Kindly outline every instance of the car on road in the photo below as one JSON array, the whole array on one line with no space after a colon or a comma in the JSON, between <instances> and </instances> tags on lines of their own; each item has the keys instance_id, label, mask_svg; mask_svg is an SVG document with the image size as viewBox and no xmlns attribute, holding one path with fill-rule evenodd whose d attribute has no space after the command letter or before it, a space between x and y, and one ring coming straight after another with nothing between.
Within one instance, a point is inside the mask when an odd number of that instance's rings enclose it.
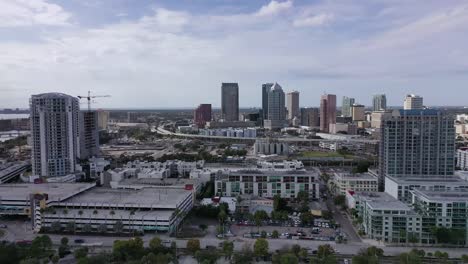
<instances>
[{"instance_id":1,"label":"car on road","mask_svg":"<svg viewBox=\"0 0 468 264\"><path fill-rule=\"evenodd\" d=\"M79 244L81 244L85 242L85 240L83 239L76 239L75 238L74 243Z\"/></svg>"}]
</instances>

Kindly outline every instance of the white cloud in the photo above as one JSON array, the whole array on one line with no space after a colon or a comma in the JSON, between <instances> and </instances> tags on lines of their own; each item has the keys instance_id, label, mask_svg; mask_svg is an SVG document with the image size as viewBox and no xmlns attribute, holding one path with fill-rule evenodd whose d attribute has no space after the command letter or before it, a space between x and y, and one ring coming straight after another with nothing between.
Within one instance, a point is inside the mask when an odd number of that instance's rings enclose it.
<instances>
[{"instance_id":1,"label":"white cloud","mask_svg":"<svg viewBox=\"0 0 468 264\"><path fill-rule=\"evenodd\" d=\"M183 26L185 26L188 22L190 17L189 13L174 11L162 8L155 9L155 14L151 16L147 16L143 17L140 21L144 24L154 26L158 26L158 28L166 31L177 31L181 30Z\"/></svg>"},{"instance_id":2,"label":"white cloud","mask_svg":"<svg viewBox=\"0 0 468 264\"><path fill-rule=\"evenodd\" d=\"M29 26L38 25L61 26L70 24L71 14L67 12L59 5L49 3L43 0L0 0L0 27L10 27Z\"/></svg>"},{"instance_id":3,"label":"white cloud","mask_svg":"<svg viewBox=\"0 0 468 264\"><path fill-rule=\"evenodd\" d=\"M296 19L293 21L293 25L297 27L311 27L320 26L326 24L330 22L334 19L334 14L329 14L323 13L317 15L306 17Z\"/></svg>"},{"instance_id":4,"label":"white cloud","mask_svg":"<svg viewBox=\"0 0 468 264\"><path fill-rule=\"evenodd\" d=\"M293 2L290 0L282 2L272 0L269 4L261 7L255 14L257 16L272 16L280 13L285 11L289 9L293 6Z\"/></svg>"}]
</instances>

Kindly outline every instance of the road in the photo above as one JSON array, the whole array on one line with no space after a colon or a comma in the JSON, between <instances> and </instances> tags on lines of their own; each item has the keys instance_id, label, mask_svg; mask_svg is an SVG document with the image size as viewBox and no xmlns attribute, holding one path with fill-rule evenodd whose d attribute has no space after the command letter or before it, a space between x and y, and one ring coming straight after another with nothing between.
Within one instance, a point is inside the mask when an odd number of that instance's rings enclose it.
<instances>
[{"instance_id":1,"label":"road","mask_svg":"<svg viewBox=\"0 0 468 264\"><path fill-rule=\"evenodd\" d=\"M342 213L334 204L332 197L329 195L330 198L326 200L327 206L332 213L333 215L333 219L334 219L336 223L340 224L342 231L347 234L348 238L348 241L353 242L361 242L361 238L360 238L352 224L346 216L342 214Z\"/></svg>"},{"instance_id":2,"label":"road","mask_svg":"<svg viewBox=\"0 0 468 264\"><path fill-rule=\"evenodd\" d=\"M351 241L346 244L336 244L335 242L323 241L297 240L285 239L268 239L270 251L273 251L297 244L303 247L308 248L313 250L317 249L319 245L330 244L341 254L349 255L356 254L360 249L370 247L368 243ZM1 220L0 223L8 224L5 235L2 239L7 241L32 240L36 235L30 229L30 223L23 221L7 221ZM78 238L84 239L86 243L103 243L102 249L110 250L115 240L126 240L130 237L93 236L71 235L63 235L49 234L54 244L59 246L62 236L68 236L71 246L80 246L72 242ZM423 249L427 252L434 252L438 250L449 253L450 257L459 257L463 254L466 254L466 248L425 248L417 247ZM408 252L411 248L407 247L387 247L383 244L377 246L383 249L386 255L397 255L404 252ZM253 245L256 239L251 239L234 237L230 239L235 244L235 250L241 250L246 243ZM212 236L200 238L201 247L212 246L217 247L222 240ZM187 239L176 239L163 234L157 234L164 241L175 241L179 248L186 248ZM147 246L149 242L154 236L151 233L141 237Z\"/></svg>"}]
</instances>

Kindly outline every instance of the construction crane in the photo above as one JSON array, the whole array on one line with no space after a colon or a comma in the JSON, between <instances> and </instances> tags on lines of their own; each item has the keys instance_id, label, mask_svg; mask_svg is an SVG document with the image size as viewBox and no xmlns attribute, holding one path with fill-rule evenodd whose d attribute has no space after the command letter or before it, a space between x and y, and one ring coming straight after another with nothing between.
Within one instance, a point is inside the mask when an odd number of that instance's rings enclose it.
<instances>
[{"instance_id":1,"label":"construction crane","mask_svg":"<svg viewBox=\"0 0 468 264\"><path fill-rule=\"evenodd\" d=\"M109 95L93 95L92 97L91 92L92 91L88 91L88 95L86 96L76 96L80 99L87 99L88 109L88 111L91 111L91 99L96 98L112 97Z\"/></svg>"}]
</instances>

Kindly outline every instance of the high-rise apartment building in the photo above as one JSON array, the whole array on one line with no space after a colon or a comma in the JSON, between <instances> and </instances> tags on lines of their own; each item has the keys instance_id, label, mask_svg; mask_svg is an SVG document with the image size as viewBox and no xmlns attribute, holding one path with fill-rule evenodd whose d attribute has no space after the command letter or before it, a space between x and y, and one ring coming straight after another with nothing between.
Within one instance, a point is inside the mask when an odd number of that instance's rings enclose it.
<instances>
[{"instance_id":1,"label":"high-rise apartment building","mask_svg":"<svg viewBox=\"0 0 468 264\"><path fill-rule=\"evenodd\" d=\"M301 108L301 126L318 127L316 128L320 127L320 112L318 108Z\"/></svg>"},{"instance_id":2,"label":"high-rise apartment building","mask_svg":"<svg viewBox=\"0 0 468 264\"><path fill-rule=\"evenodd\" d=\"M406 110L419 109L423 109L423 97L421 97L417 95L412 94L408 94L405 98L404 103L404 109Z\"/></svg>"},{"instance_id":3,"label":"high-rise apartment building","mask_svg":"<svg viewBox=\"0 0 468 264\"><path fill-rule=\"evenodd\" d=\"M351 108L351 112L352 120L355 121L363 121L366 119L365 112L365 106L360 104L353 104Z\"/></svg>"},{"instance_id":4,"label":"high-rise apartment building","mask_svg":"<svg viewBox=\"0 0 468 264\"><path fill-rule=\"evenodd\" d=\"M342 100L342 106L341 113L343 117L351 117L352 115L351 111L351 107L353 106L355 102L355 98L352 98L344 96Z\"/></svg>"},{"instance_id":5,"label":"high-rise apartment building","mask_svg":"<svg viewBox=\"0 0 468 264\"><path fill-rule=\"evenodd\" d=\"M373 111L385 111L387 107L387 102L386 95L384 94L376 94L378 95L374 95L373 100Z\"/></svg>"},{"instance_id":6,"label":"high-rise apartment building","mask_svg":"<svg viewBox=\"0 0 468 264\"><path fill-rule=\"evenodd\" d=\"M385 177L388 176L399 178L424 177L440 177L453 175L455 164L455 137L454 118L450 115L434 109L424 109L422 110L406 110L394 111L392 115L383 117L382 125L381 129L379 181L380 188L383 189Z\"/></svg>"},{"instance_id":7,"label":"high-rise apartment building","mask_svg":"<svg viewBox=\"0 0 468 264\"><path fill-rule=\"evenodd\" d=\"M98 117L98 113L95 111L81 111L79 114L79 145L80 145L78 158L82 159L86 159L99 156L99 138Z\"/></svg>"},{"instance_id":8,"label":"high-rise apartment building","mask_svg":"<svg viewBox=\"0 0 468 264\"><path fill-rule=\"evenodd\" d=\"M223 83L221 88L222 92L221 104L221 108L222 119L229 122L232 121L239 121L239 87L237 83Z\"/></svg>"},{"instance_id":9,"label":"high-rise apartment building","mask_svg":"<svg viewBox=\"0 0 468 264\"><path fill-rule=\"evenodd\" d=\"M274 84L272 83L264 83L266 84L262 84L262 119L264 120L268 119L268 94L271 88Z\"/></svg>"},{"instance_id":10,"label":"high-rise apartment building","mask_svg":"<svg viewBox=\"0 0 468 264\"><path fill-rule=\"evenodd\" d=\"M336 95L330 94L326 94L321 96L320 109L320 130L327 133L329 132L329 125L331 124L335 124L336 122Z\"/></svg>"},{"instance_id":11,"label":"high-rise apartment building","mask_svg":"<svg viewBox=\"0 0 468 264\"><path fill-rule=\"evenodd\" d=\"M30 100L32 147L32 154L31 154L33 174L44 177L58 177L67 175L75 172L76 159L79 152L79 103L78 98L59 93L46 93L32 96Z\"/></svg>"},{"instance_id":12,"label":"high-rise apartment building","mask_svg":"<svg viewBox=\"0 0 468 264\"><path fill-rule=\"evenodd\" d=\"M202 128L204 127L206 123L211 121L212 117L212 109L211 104L201 104L195 109L194 114L194 122L197 127Z\"/></svg>"},{"instance_id":13,"label":"high-rise apartment building","mask_svg":"<svg viewBox=\"0 0 468 264\"><path fill-rule=\"evenodd\" d=\"M285 100L285 96L284 92L279 84L275 83L270 89L268 93L268 119L264 122L266 128L273 129L281 128L285 126L286 117Z\"/></svg>"},{"instance_id":14,"label":"high-rise apartment building","mask_svg":"<svg viewBox=\"0 0 468 264\"><path fill-rule=\"evenodd\" d=\"M297 91L294 91L287 93L287 102L286 104L288 112L288 119L291 120L295 117L299 118L299 113L300 115L299 108L299 92Z\"/></svg>"}]
</instances>

